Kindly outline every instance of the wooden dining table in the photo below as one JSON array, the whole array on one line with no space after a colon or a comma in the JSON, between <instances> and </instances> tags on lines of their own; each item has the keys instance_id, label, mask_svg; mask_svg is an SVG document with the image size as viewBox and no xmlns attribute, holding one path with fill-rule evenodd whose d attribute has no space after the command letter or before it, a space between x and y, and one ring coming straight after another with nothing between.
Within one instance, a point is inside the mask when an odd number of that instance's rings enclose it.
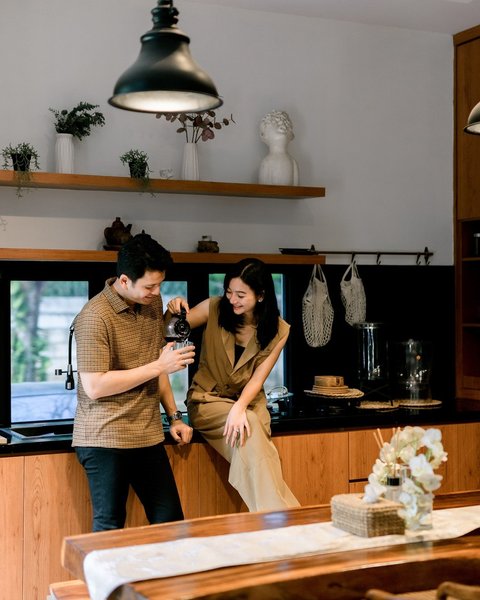
<instances>
[{"instance_id":1,"label":"wooden dining table","mask_svg":"<svg viewBox=\"0 0 480 600\"><path fill-rule=\"evenodd\" d=\"M266 562L234 566L182 575L125 584L118 588L111 597L117 600L160 600L185 598L281 600L299 598L305 599L344 600L363 598L366 589L381 588L397 593L435 588L442 582L448 580L472 585L480 583L480 530L476 530L467 535L452 539L424 542L420 541L381 547L330 553L322 553ZM194 519L176 522L65 537L61 558L62 564L75 579L84 580L83 562L88 553L92 551L193 538L272 529L331 521L330 505L319 505L272 512L241 513ZM439 495L435 498L435 509L480 505L480 491Z\"/></svg>"}]
</instances>

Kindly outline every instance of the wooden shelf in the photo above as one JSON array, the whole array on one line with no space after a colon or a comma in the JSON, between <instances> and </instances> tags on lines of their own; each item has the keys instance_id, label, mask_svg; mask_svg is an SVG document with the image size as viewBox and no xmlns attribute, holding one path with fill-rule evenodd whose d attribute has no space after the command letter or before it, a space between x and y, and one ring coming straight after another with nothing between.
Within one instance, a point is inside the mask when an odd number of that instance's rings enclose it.
<instances>
[{"instance_id":1,"label":"wooden shelf","mask_svg":"<svg viewBox=\"0 0 480 600\"><path fill-rule=\"evenodd\" d=\"M147 186L129 177L120 177L78 174L65 174L41 172L32 172L29 179L21 182L21 187L93 191L141 192L213 196L223 196L265 198L299 199L325 197L325 187L263 185L259 184L201 181L193 181L158 179L151 179ZM0 171L0 186L18 187L19 181L13 170Z\"/></svg>"},{"instance_id":2,"label":"wooden shelf","mask_svg":"<svg viewBox=\"0 0 480 600\"><path fill-rule=\"evenodd\" d=\"M202 253L172 252L172 256L175 263L216 264L229 264L237 262L243 258L254 256L268 264L289 265L305 265L324 264L326 258L322 255L298 255L274 254L239 253ZM115 262L117 257L117 251L89 250L49 249L9 248L0 248L0 260L33 261L63 261L104 262Z\"/></svg>"}]
</instances>

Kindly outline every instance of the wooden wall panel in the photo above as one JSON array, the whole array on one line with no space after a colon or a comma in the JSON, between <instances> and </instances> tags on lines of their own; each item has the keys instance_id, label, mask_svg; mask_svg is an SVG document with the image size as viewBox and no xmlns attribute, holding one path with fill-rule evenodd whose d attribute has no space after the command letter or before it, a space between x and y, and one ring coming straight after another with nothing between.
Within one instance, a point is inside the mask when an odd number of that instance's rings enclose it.
<instances>
[{"instance_id":1,"label":"wooden wall panel","mask_svg":"<svg viewBox=\"0 0 480 600\"><path fill-rule=\"evenodd\" d=\"M24 513L23 502L23 489L24 457L7 457L0 460L0 488L1 492L0 511L0 572L1 576L0 589L0 600L22 600L23 542L24 533L23 520Z\"/></svg>"},{"instance_id":2,"label":"wooden wall panel","mask_svg":"<svg viewBox=\"0 0 480 600\"><path fill-rule=\"evenodd\" d=\"M348 433L349 445L349 480L351 483L356 480L366 480L372 471L372 467L379 454L379 450L373 434L373 430L361 430ZM390 441L392 434L392 429L379 429L385 442Z\"/></svg>"},{"instance_id":3,"label":"wooden wall panel","mask_svg":"<svg viewBox=\"0 0 480 600\"><path fill-rule=\"evenodd\" d=\"M441 427L443 445L445 450L448 454L448 460L438 472L445 475L439 492L444 493L448 493L454 491L462 491L476 489L480 489L480 423L468 423L470 424L447 425Z\"/></svg>"},{"instance_id":4,"label":"wooden wall panel","mask_svg":"<svg viewBox=\"0 0 480 600\"><path fill-rule=\"evenodd\" d=\"M208 516L246 511L247 509L238 493L228 482L229 463L212 448L207 444L198 444L198 460L199 464L197 493L199 505L198 506L199 516Z\"/></svg>"},{"instance_id":5,"label":"wooden wall panel","mask_svg":"<svg viewBox=\"0 0 480 600\"><path fill-rule=\"evenodd\" d=\"M301 505L329 503L332 495L340 493L348 493L348 433L343 432L339 433L317 433L274 437L273 440L280 454L284 478Z\"/></svg>"},{"instance_id":6,"label":"wooden wall panel","mask_svg":"<svg viewBox=\"0 0 480 600\"><path fill-rule=\"evenodd\" d=\"M180 497L185 518L193 518L200 516L199 511L198 493L199 453L198 448L199 444L191 444L186 446L180 446L172 445L166 446L167 451L172 467Z\"/></svg>"},{"instance_id":7,"label":"wooden wall panel","mask_svg":"<svg viewBox=\"0 0 480 600\"><path fill-rule=\"evenodd\" d=\"M349 493L358 493L363 495L365 490L365 486L367 483L367 481L358 481L354 482L350 482L349 485Z\"/></svg>"},{"instance_id":8,"label":"wooden wall panel","mask_svg":"<svg viewBox=\"0 0 480 600\"><path fill-rule=\"evenodd\" d=\"M60 556L63 537L88 532L91 528L91 512L87 480L82 469L73 453L63 453L31 456L25 456L25 523L23 600L45 600L50 582L70 579L68 573L61 567Z\"/></svg>"}]
</instances>

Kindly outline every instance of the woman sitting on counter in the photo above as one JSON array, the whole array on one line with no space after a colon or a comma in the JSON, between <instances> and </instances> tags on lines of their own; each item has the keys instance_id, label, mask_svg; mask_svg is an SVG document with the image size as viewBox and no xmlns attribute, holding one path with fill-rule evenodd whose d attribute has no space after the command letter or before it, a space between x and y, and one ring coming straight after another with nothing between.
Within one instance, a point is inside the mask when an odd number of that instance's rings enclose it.
<instances>
[{"instance_id":1,"label":"woman sitting on counter","mask_svg":"<svg viewBox=\"0 0 480 600\"><path fill-rule=\"evenodd\" d=\"M187 395L187 406L190 423L201 433L208 443L230 463L229 482L239 493L250 511L274 510L300 506L283 479L278 453L271 439L270 417L263 385L276 362L288 338L289 326L280 316L271 275L262 261L250 257L234 265L224 278L224 296L208 298L190 309L186 300L180 297L173 298L167 305L166 319L180 313L182 306L186 311L190 328L206 325L202 340L199 366Z\"/></svg>"}]
</instances>

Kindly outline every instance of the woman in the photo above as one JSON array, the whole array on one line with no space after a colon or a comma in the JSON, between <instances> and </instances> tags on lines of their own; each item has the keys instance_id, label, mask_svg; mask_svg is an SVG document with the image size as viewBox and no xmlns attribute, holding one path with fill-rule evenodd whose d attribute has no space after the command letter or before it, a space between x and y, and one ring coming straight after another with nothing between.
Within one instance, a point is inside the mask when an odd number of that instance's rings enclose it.
<instances>
[{"instance_id":1,"label":"woman","mask_svg":"<svg viewBox=\"0 0 480 600\"><path fill-rule=\"evenodd\" d=\"M286 343L289 333L289 325L280 318L272 277L261 260L249 258L236 263L224 279L224 296L206 299L190 310L184 299L178 297L168 302L167 313L178 314L182 306L186 309L188 322L192 328L205 325L198 369L187 395L187 405L190 422L217 451L230 463L229 482L240 494L250 511L283 509L300 505L283 479L278 453L270 438L270 420L263 385Z\"/></svg>"}]
</instances>

